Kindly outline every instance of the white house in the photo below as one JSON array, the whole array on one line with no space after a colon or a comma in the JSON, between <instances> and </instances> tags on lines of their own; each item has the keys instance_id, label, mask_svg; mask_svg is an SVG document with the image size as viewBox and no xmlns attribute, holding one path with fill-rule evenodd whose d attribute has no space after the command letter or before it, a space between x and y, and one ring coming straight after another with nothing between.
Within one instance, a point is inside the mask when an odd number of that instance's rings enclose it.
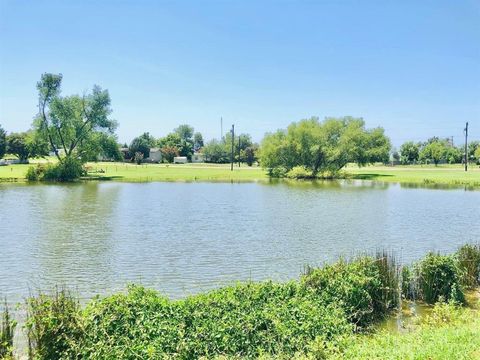
<instances>
[{"instance_id":1,"label":"white house","mask_svg":"<svg viewBox=\"0 0 480 360\"><path fill-rule=\"evenodd\" d=\"M201 163L205 162L205 158L204 154L197 152L195 152L192 156L192 163Z\"/></svg>"},{"instance_id":2,"label":"white house","mask_svg":"<svg viewBox=\"0 0 480 360\"><path fill-rule=\"evenodd\" d=\"M158 163L162 161L162 156L161 152L159 148L150 148L150 154L146 161L151 162Z\"/></svg>"},{"instance_id":3,"label":"white house","mask_svg":"<svg viewBox=\"0 0 480 360\"><path fill-rule=\"evenodd\" d=\"M174 164L184 164L188 162L188 161L187 157L177 156L179 157L174 157Z\"/></svg>"}]
</instances>

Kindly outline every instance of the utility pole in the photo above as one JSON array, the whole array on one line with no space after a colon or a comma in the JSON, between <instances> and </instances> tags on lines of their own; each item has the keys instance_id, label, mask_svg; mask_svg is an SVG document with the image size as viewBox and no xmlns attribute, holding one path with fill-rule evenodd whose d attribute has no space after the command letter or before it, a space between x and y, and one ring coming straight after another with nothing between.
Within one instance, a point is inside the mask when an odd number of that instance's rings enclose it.
<instances>
[{"instance_id":1,"label":"utility pole","mask_svg":"<svg viewBox=\"0 0 480 360\"><path fill-rule=\"evenodd\" d=\"M233 171L234 155L234 133L235 135L234 128L234 124L232 124L231 135L232 136L231 143L231 171Z\"/></svg>"},{"instance_id":2,"label":"utility pole","mask_svg":"<svg viewBox=\"0 0 480 360\"><path fill-rule=\"evenodd\" d=\"M467 144L468 138L468 122L466 122L466 126L464 130L465 132L465 160L464 158L465 164L465 171L468 171L468 142Z\"/></svg>"},{"instance_id":3,"label":"utility pole","mask_svg":"<svg viewBox=\"0 0 480 360\"><path fill-rule=\"evenodd\" d=\"M223 132L223 117L221 117L221 132L220 141L222 141L224 135Z\"/></svg>"}]
</instances>

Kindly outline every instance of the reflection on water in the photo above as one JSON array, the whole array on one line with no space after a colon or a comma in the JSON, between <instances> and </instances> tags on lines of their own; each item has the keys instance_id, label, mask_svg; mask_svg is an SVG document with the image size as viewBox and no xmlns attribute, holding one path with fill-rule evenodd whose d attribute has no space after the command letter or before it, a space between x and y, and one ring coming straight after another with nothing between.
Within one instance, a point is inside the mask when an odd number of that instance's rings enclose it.
<instances>
[{"instance_id":1,"label":"reflection on water","mask_svg":"<svg viewBox=\"0 0 480 360\"><path fill-rule=\"evenodd\" d=\"M0 296L7 295L10 302L20 301L29 291L38 288L48 289L57 284L65 284L76 289L85 298L122 289L130 282L139 282L157 289L172 297L180 297L239 280L286 279L297 278L306 264L317 265L359 252L383 249L395 252L404 263L423 256L429 250L454 251L458 245L479 240L480 192L450 191L406 188L395 184L353 181L272 181L260 183L140 183L134 184L109 182L66 185L30 185L0 184L0 202L2 213L0 244Z\"/></svg>"}]
</instances>

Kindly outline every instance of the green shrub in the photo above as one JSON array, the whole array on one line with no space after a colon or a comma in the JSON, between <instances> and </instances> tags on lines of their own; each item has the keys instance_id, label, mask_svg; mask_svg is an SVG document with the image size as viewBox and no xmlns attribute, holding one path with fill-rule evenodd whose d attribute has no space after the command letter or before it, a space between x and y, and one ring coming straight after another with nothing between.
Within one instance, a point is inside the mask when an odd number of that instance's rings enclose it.
<instances>
[{"instance_id":1,"label":"green shrub","mask_svg":"<svg viewBox=\"0 0 480 360\"><path fill-rule=\"evenodd\" d=\"M319 269L309 269L299 282L276 283L270 282L237 284L177 301L173 301L141 286L129 286L127 292L94 299L82 310L71 294L63 290L50 295L41 294L28 300L26 325L31 359L145 359L248 358L270 357L322 359L345 348L345 339L351 338L352 332L364 329L399 306L401 292L405 298L418 298L430 304L444 300L453 303L464 302L459 269L466 259L474 258L471 248L465 247L454 257L430 253L412 268L403 267L401 277L394 257L382 252L375 257L360 257L348 262L343 260ZM439 316L445 318L453 307L445 305Z\"/></svg>"},{"instance_id":2,"label":"green shrub","mask_svg":"<svg viewBox=\"0 0 480 360\"><path fill-rule=\"evenodd\" d=\"M290 170L286 173L285 177L292 179L311 179L316 178L312 175L312 171L311 171L307 169L303 166L296 166Z\"/></svg>"},{"instance_id":3,"label":"green shrub","mask_svg":"<svg viewBox=\"0 0 480 360\"><path fill-rule=\"evenodd\" d=\"M459 279L458 270L453 256L444 255L429 253L425 258L416 265L416 273L419 291L422 300L429 304L433 304L440 300L460 302L464 302L464 298Z\"/></svg>"},{"instance_id":4,"label":"green shrub","mask_svg":"<svg viewBox=\"0 0 480 360\"><path fill-rule=\"evenodd\" d=\"M466 244L459 248L456 254L458 265L460 272L461 279L460 280L463 285L468 288L473 288L479 285L480 277L480 245L474 245Z\"/></svg>"},{"instance_id":5,"label":"green shrub","mask_svg":"<svg viewBox=\"0 0 480 360\"><path fill-rule=\"evenodd\" d=\"M150 290L137 286L129 286L127 294L116 294L102 299L96 298L89 303L83 313L85 328L84 337L74 347L78 357L92 359L128 359L132 358L145 359L158 358L160 354L172 354L177 351L177 347L181 347L185 325L184 321L185 315L185 310L180 303L173 302L164 297L158 295L156 291Z\"/></svg>"},{"instance_id":6,"label":"green shrub","mask_svg":"<svg viewBox=\"0 0 480 360\"><path fill-rule=\"evenodd\" d=\"M86 175L85 171L82 164L80 160L73 157L74 156L70 156L65 158L60 162L54 165L51 165L46 168L43 176L43 180L50 181L68 182L78 179L82 176Z\"/></svg>"},{"instance_id":7,"label":"green shrub","mask_svg":"<svg viewBox=\"0 0 480 360\"><path fill-rule=\"evenodd\" d=\"M402 267L401 275L402 281L401 285L402 295L403 298L409 300L415 300L416 296L416 292L415 279L410 267L406 266Z\"/></svg>"},{"instance_id":8,"label":"green shrub","mask_svg":"<svg viewBox=\"0 0 480 360\"><path fill-rule=\"evenodd\" d=\"M374 298L379 299L376 304L381 309L376 311L381 314L385 314L391 310L400 306L401 297L400 296L400 273L396 258L391 254L383 252L376 253L375 264L378 269L381 283L381 286L378 293Z\"/></svg>"},{"instance_id":9,"label":"green shrub","mask_svg":"<svg viewBox=\"0 0 480 360\"><path fill-rule=\"evenodd\" d=\"M26 176L25 176L28 181L38 181L39 179L39 175L37 172L37 171L36 167L32 166L30 166L27 171Z\"/></svg>"},{"instance_id":10,"label":"green shrub","mask_svg":"<svg viewBox=\"0 0 480 360\"><path fill-rule=\"evenodd\" d=\"M27 317L26 324L29 353L29 359L55 360L69 357L72 349L72 345L78 343L78 340L82 337L83 333L78 301L66 290L60 290L56 289L52 295L40 294L36 297L30 297L27 301Z\"/></svg>"},{"instance_id":11,"label":"green shrub","mask_svg":"<svg viewBox=\"0 0 480 360\"><path fill-rule=\"evenodd\" d=\"M262 354L293 353L307 351L307 344L320 335L328 341L340 334L351 331L352 327L347 321L342 310L334 304L326 304L319 300L315 292L300 288L297 283L278 284L267 282L241 284L190 297L184 300L172 301L160 296L156 292L135 286L130 287L126 294L119 294L92 302L85 311L85 338L76 346L81 358L97 359L112 358L141 358L145 359L168 358L196 359L203 356L210 358L216 355L238 356L242 358L256 358Z\"/></svg>"},{"instance_id":12,"label":"green shrub","mask_svg":"<svg viewBox=\"0 0 480 360\"><path fill-rule=\"evenodd\" d=\"M278 167L274 168L268 169L268 173L270 177L275 178L281 178L285 177L287 172L286 169L285 169L281 167Z\"/></svg>"},{"instance_id":13,"label":"green shrub","mask_svg":"<svg viewBox=\"0 0 480 360\"><path fill-rule=\"evenodd\" d=\"M53 165L48 165L46 166L42 164L37 164L37 166L30 166L27 171L26 175L26 179L29 181L39 181L43 180L46 172Z\"/></svg>"},{"instance_id":14,"label":"green shrub","mask_svg":"<svg viewBox=\"0 0 480 360\"><path fill-rule=\"evenodd\" d=\"M0 359L6 359L10 358L13 359L13 345L14 333L16 325L16 322L11 318L8 306L6 300L4 306L0 323Z\"/></svg>"},{"instance_id":15,"label":"green shrub","mask_svg":"<svg viewBox=\"0 0 480 360\"><path fill-rule=\"evenodd\" d=\"M345 311L348 319L359 328L367 326L377 319L383 316L390 310L397 306L396 300L392 300L392 298L385 295L385 281L380 274L378 262L374 259L369 257L363 257L350 262L340 261L332 265L329 265L319 269L312 270L302 278L302 282L305 287L314 289L323 300L329 303L339 304Z\"/></svg>"}]
</instances>

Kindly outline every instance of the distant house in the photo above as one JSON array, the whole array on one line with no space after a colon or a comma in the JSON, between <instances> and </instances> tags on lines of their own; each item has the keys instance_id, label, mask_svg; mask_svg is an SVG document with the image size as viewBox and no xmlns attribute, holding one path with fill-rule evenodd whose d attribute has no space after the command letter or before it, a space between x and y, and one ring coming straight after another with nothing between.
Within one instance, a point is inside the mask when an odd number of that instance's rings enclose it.
<instances>
[{"instance_id":1,"label":"distant house","mask_svg":"<svg viewBox=\"0 0 480 360\"><path fill-rule=\"evenodd\" d=\"M143 162L156 163L158 163L162 161L162 156L161 152L159 148L150 148L150 153L148 158L143 159ZM121 148L120 147L120 151L123 155L125 161L133 161L133 158L129 148L125 147Z\"/></svg>"},{"instance_id":2,"label":"distant house","mask_svg":"<svg viewBox=\"0 0 480 360\"><path fill-rule=\"evenodd\" d=\"M150 153L149 157L144 161L158 163L162 161L162 154L159 148L150 148Z\"/></svg>"},{"instance_id":3,"label":"distant house","mask_svg":"<svg viewBox=\"0 0 480 360\"><path fill-rule=\"evenodd\" d=\"M121 149L120 147L120 152L123 154L124 160L129 161L131 160L131 155L128 147L122 147Z\"/></svg>"},{"instance_id":4,"label":"distant house","mask_svg":"<svg viewBox=\"0 0 480 360\"><path fill-rule=\"evenodd\" d=\"M205 162L205 158L204 154L197 152L195 152L192 156L192 163L201 163Z\"/></svg>"},{"instance_id":5,"label":"distant house","mask_svg":"<svg viewBox=\"0 0 480 360\"><path fill-rule=\"evenodd\" d=\"M188 162L188 161L187 157L177 156L179 157L174 157L174 164L184 164Z\"/></svg>"}]
</instances>

